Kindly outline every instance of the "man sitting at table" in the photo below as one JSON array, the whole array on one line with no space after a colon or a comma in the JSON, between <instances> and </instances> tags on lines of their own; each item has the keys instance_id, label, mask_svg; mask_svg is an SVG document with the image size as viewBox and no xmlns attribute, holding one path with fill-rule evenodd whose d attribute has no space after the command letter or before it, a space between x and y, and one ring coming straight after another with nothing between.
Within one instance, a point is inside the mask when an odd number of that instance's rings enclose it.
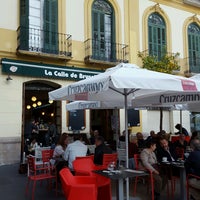
<instances>
[{"instance_id":1,"label":"man sitting at table","mask_svg":"<svg viewBox=\"0 0 200 200\"><path fill-rule=\"evenodd\" d=\"M176 160L177 158L173 145L169 144L168 140L164 137L161 137L159 140L159 142L156 155L158 160L158 162L162 162L163 157L166 157L168 162L171 162Z\"/></svg>"},{"instance_id":2,"label":"man sitting at table","mask_svg":"<svg viewBox=\"0 0 200 200\"><path fill-rule=\"evenodd\" d=\"M72 163L76 158L77 157L86 156L88 149L86 145L82 143L82 137L78 134L74 136L74 142L69 144L68 145L64 153L64 156L63 156L66 161L68 161L68 167L72 170L73 170L73 166Z\"/></svg>"},{"instance_id":3,"label":"man sitting at table","mask_svg":"<svg viewBox=\"0 0 200 200\"><path fill-rule=\"evenodd\" d=\"M186 160L185 165L186 169L186 173L189 174L195 175L199 177L200 178L200 140L198 139L193 139L190 144L192 151L189 156ZM200 179L193 178L190 178L189 180L190 190L190 194L191 194L193 199L198 200L200 200Z\"/></svg>"},{"instance_id":4,"label":"man sitting at table","mask_svg":"<svg viewBox=\"0 0 200 200\"><path fill-rule=\"evenodd\" d=\"M97 136L95 139L95 144L96 146L94 156L94 164L101 165L103 164L103 155L106 154L112 154L112 149L104 144L104 138L101 136Z\"/></svg>"}]
</instances>

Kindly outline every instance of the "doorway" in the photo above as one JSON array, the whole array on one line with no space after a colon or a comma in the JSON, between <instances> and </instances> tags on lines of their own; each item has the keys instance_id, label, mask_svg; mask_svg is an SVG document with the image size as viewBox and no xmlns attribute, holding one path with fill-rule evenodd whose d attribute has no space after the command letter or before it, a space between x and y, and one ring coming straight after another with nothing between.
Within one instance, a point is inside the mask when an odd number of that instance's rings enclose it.
<instances>
[{"instance_id":1,"label":"doorway","mask_svg":"<svg viewBox=\"0 0 200 200\"><path fill-rule=\"evenodd\" d=\"M116 138L115 133L116 135L115 126L116 126L115 123L117 121L119 121L119 119L115 120L113 120L114 116L114 110L110 109L102 109L98 110L91 110L90 118L91 128L93 130L98 130L101 136L103 136L105 140L106 141L110 144L113 149L115 149L116 145ZM119 126L118 129L119 131ZM119 116L118 114L117 116Z\"/></svg>"},{"instance_id":2,"label":"doorway","mask_svg":"<svg viewBox=\"0 0 200 200\"><path fill-rule=\"evenodd\" d=\"M28 151L27 148L28 143L30 143L33 138L36 139L38 144L42 146L49 146L56 143L58 138L61 133L61 101L49 101L48 92L56 89L60 87L60 85L51 82L43 81L30 81L23 84L23 105L22 128L22 138L21 153ZM51 137L47 140L45 137L52 126L54 123L56 137L52 141ZM32 131L33 127L33 123L35 123L37 131Z\"/></svg>"}]
</instances>

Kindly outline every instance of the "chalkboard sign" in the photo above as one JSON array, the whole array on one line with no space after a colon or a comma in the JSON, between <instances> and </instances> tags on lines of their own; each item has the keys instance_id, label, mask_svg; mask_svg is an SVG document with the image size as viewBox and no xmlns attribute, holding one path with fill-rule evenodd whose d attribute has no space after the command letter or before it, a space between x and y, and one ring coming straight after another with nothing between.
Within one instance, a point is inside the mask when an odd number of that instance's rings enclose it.
<instances>
[{"instance_id":1,"label":"chalkboard sign","mask_svg":"<svg viewBox=\"0 0 200 200\"><path fill-rule=\"evenodd\" d=\"M69 116L68 121L68 129L71 130L76 131L85 129L85 111L83 110L75 110L67 112L69 113L68 118Z\"/></svg>"},{"instance_id":2,"label":"chalkboard sign","mask_svg":"<svg viewBox=\"0 0 200 200\"><path fill-rule=\"evenodd\" d=\"M139 111L137 110L132 109L128 109L128 125L129 127L134 126L139 126L140 124L140 120Z\"/></svg>"}]
</instances>

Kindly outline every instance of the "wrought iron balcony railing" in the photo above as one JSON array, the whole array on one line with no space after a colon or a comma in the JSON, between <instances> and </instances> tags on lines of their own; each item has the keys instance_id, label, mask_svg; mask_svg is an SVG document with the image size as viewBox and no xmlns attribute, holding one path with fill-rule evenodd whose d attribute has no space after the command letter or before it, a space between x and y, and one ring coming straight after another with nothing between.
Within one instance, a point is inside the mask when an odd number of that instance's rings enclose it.
<instances>
[{"instance_id":1,"label":"wrought iron balcony railing","mask_svg":"<svg viewBox=\"0 0 200 200\"><path fill-rule=\"evenodd\" d=\"M100 40L88 39L85 42L85 62L94 63L106 63L110 64L123 62L126 63L128 62L129 51L128 50L128 45L110 42L111 41L108 42L104 40Z\"/></svg>"},{"instance_id":2,"label":"wrought iron balcony railing","mask_svg":"<svg viewBox=\"0 0 200 200\"><path fill-rule=\"evenodd\" d=\"M194 74L199 73L200 73L200 57L196 57L196 56L194 57L188 57L184 59L185 61L185 65L187 69L187 72L190 73Z\"/></svg>"},{"instance_id":3,"label":"wrought iron balcony railing","mask_svg":"<svg viewBox=\"0 0 200 200\"><path fill-rule=\"evenodd\" d=\"M17 51L25 53L27 52L38 53L41 55L45 55L46 54L51 56L55 56L67 58L67 57L70 58L72 54L72 50L71 52L72 46L71 35L67 34L64 34L55 32L45 31L41 29L22 27L22 26L18 28L17 33L17 43L18 41Z\"/></svg>"}]
</instances>

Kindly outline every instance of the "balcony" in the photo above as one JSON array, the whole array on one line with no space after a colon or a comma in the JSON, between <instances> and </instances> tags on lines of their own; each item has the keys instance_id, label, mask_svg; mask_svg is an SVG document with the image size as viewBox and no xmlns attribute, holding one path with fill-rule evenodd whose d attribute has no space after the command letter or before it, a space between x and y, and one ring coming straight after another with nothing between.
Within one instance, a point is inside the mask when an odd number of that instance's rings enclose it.
<instances>
[{"instance_id":1,"label":"balcony","mask_svg":"<svg viewBox=\"0 0 200 200\"><path fill-rule=\"evenodd\" d=\"M62 59L67 60L71 59L72 51L72 46L71 35L54 32L45 31L40 29L23 27L19 27L17 30L17 43L18 41L17 48L17 52L20 54L24 54L34 56Z\"/></svg>"},{"instance_id":2,"label":"balcony","mask_svg":"<svg viewBox=\"0 0 200 200\"><path fill-rule=\"evenodd\" d=\"M129 54L128 49L128 45L116 43L109 42L97 40L89 39L85 41L85 63L95 63L100 64L115 65L121 62L128 63L128 58Z\"/></svg>"},{"instance_id":3,"label":"balcony","mask_svg":"<svg viewBox=\"0 0 200 200\"><path fill-rule=\"evenodd\" d=\"M186 67L185 75L186 73L189 74L190 74L190 76L195 74L200 73L200 57L188 57L184 59L184 64Z\"/></svg>"}]
</instances>

